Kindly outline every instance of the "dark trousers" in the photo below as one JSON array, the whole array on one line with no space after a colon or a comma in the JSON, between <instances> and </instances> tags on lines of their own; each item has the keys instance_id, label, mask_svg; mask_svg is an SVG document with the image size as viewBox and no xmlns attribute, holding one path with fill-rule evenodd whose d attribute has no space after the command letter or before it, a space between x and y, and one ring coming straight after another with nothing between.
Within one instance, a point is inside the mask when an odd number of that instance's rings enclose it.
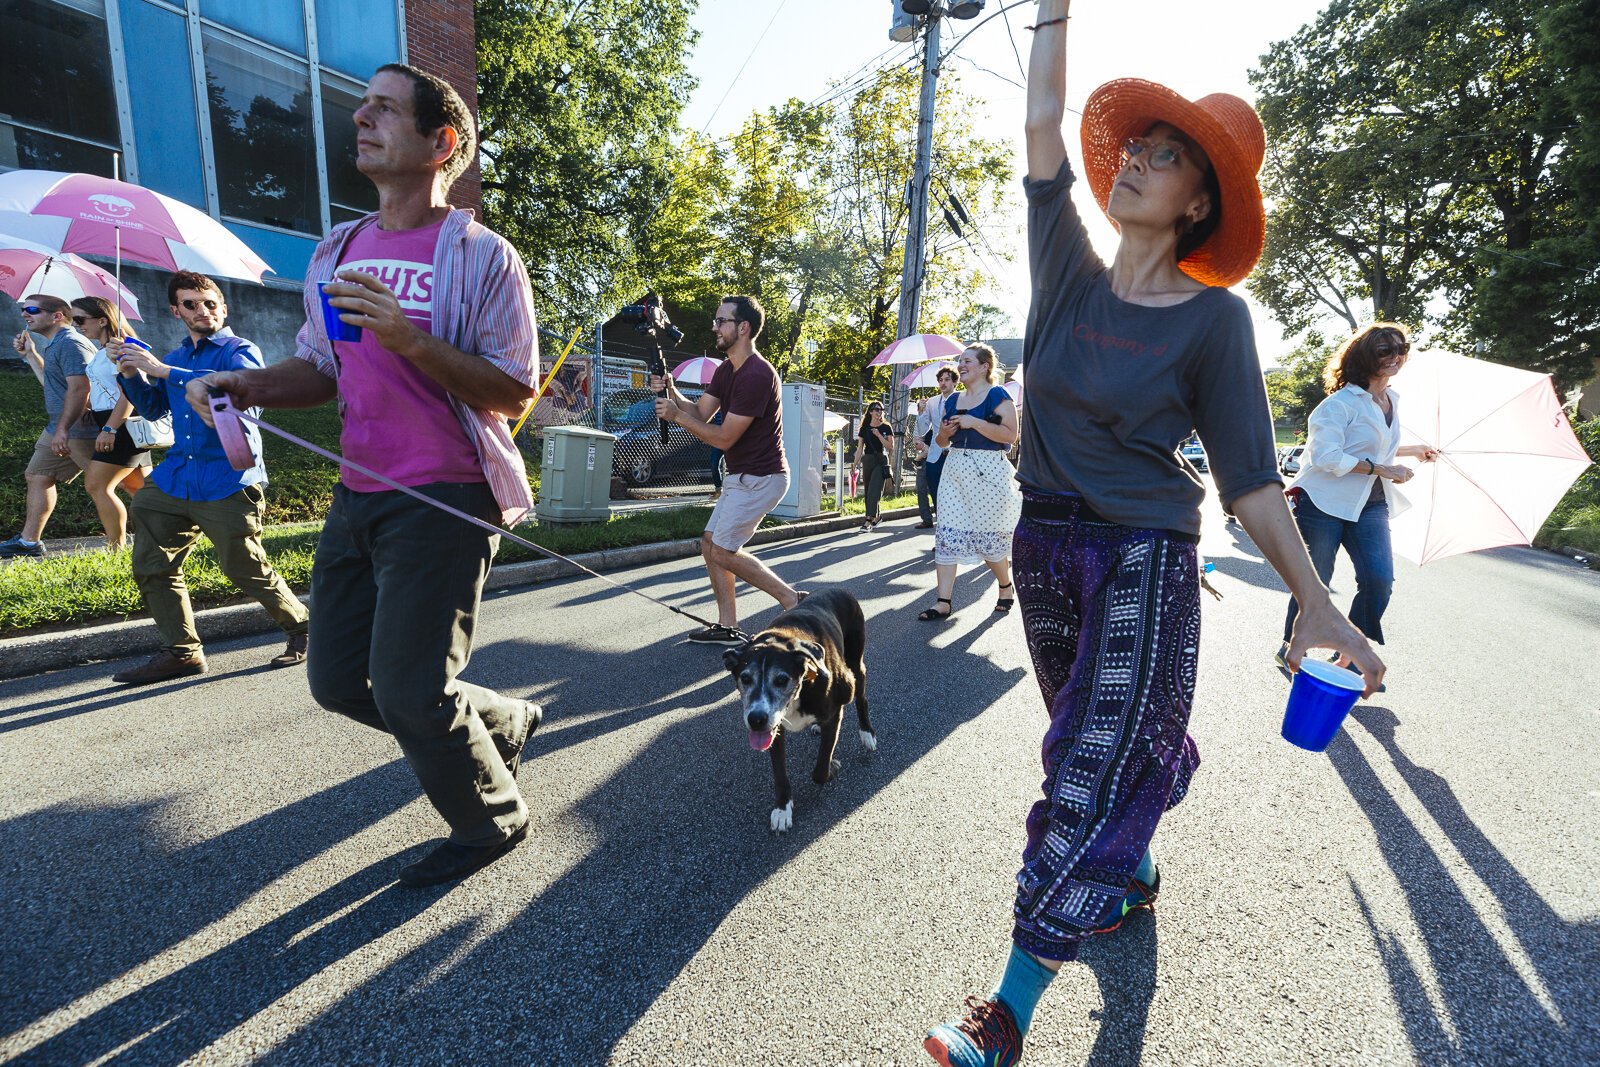
<instances>
[{"instance_id":1,"label":"dark trousers","mask_svg":"<svg viewBox=\"0 0 1600 1067\"><path fill-rule=\"evenodd\" d=\"M875 521L879 518L880 506L884 485L888 475L888 463L886 457L868 452L863 459L863 479L865 486L865 513L868 520Z\"/></svg>"},{"instance_id":2,"label":"dark trousers","mask_svg":"<svg viewBox=\"0 0 1600 1067\"><path fill-rule=\"evenodd\" d=\"M433 805L450 826L453 841L478 845L500 841L527 819L527 809L494 740L508 737L519 716L518 701L457 678L468 662L482 587L499 538L398 492L355 493L339 485L318 544L312 580L313 614L307 665L312 695L322 707L394 736ZM492 522L499 511L486 484L434 484L418 488L425 494Z\"/></svg>"},{"instance_id":3,"label":"dark trousers","mask_svg":"<svg viewBox=\"0 0 1600 1067\"><path fill-rule=\"evenodd\" d=\"M916 485L919 513L922 523L934 523L937 506L937 494L939 481L943 466L944 454L942 453L937 461L924 461L917 469Z\"/></svg>"},{"instance_id":4,"label":"dark trousers","mask_svg":"<svg viewBox=\"0 0 1600 1067\"><path fill-rule=\"evenodd\" d=\"M1295 517L1317 574L1326 585L1330 582L1339 548L1344 547L1354 565L1357 589L1348 618L1369 640L1383 644L1381 621L1391 598L1394 575L1387 500L1368 501L1355 523L1329 514L1316 507L1306 492L1300 492L1295 509ZM1283 640L1288 642L1298 611L1297 602L1291 597L1287 612Z\"/></svg>"}]
</instances>

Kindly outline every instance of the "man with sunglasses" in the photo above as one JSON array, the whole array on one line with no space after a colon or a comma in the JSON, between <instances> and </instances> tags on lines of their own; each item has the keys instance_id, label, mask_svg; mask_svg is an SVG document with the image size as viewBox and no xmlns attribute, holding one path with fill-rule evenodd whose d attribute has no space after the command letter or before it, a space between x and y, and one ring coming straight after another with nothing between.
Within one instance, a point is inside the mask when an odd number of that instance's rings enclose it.
<instances>
[{"instance_id":1,"label":"man with sunglasses","mask_svg":"<svg viewBox=\"0 0 1600 1067\"><path fill-rule=\"evenodd\" d=\"M27 488L27 513L21 533L0 543L0 558L43 557L42 532L56 504L56 486L73 482L92 460L98 428L86 416L89 405L89 382L86 366L96 353L93 344L69 323L69 303L54 296L36 294L25 297L19 305L28 329L16 337L14 347L30 365L43 387L48 424L38 438L25 473ZM44 352L39 352L29 332L47 340Z\"/></svg>"},{"instance_id":2,"label":"man with sunglasses","mask_svg":"<svg viewBox=\"0 0 1600 1067\"><path fill-rule=\"evenodd\" d=\"M246 423L245 432L256 462L247 471L234 470L216 432L184 401L187 384L214 372L264 367L258 348L227 327L228 308L222 293L210 277L180 270L168 282L170 312L186 326L188 337L173 351L158 359L145 347L112 339L106 349L118 365L120 385L140 414L149 420L172 414L174 443L131 504L137 530L132 552L132 571L144 601L160 631L162 647L148 662L112 676L115 682L137 685L202 674L207 668L181 568L202 532L211 539L219 566L232 583L257 600L287 635L286 649L271 661L277 667L305 662L309 613L273 568L262 547L266 481L258 429Z\"/></svg>"}]
</instances>

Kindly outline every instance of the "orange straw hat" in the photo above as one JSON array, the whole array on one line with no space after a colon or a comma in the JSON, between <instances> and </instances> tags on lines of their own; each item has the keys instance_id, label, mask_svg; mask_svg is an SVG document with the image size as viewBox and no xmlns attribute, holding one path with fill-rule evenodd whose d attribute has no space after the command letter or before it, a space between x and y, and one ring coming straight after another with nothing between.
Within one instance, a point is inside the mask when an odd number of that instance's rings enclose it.
<instances>
[{"instance_id":1,"label":"orange straw hat","mask_svg":"<svg viewBox=\"0 0 1600 1067\"><path fill-rule=\"evenodd\" d=\"M1203 148L1214 169L1222 195L1220 224L1216 232L1178 265L1183 272L1206 285L1230 287L1245 279L1261 256L1265 238L1265 213L1257 177L1265 156L1265 131L1252 105L1232 94L1216 93L1192 102L1162 85L1141 79L1127 78L1107 82L1091 92L1082 115L1081 136L1087 181L1102 210L1106 210L1114 181L1123 164L1122 149L1126 138L1142 136L1156 123L1168 123Z\"/></svg>"}]
</instances>

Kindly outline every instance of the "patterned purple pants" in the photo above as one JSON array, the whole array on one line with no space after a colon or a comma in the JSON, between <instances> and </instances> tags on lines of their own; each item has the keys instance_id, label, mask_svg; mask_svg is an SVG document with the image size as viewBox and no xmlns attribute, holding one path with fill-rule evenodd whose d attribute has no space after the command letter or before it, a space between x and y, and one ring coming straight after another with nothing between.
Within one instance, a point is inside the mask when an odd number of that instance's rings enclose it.
<instances>
[{"instance_id":1,"label":"patterned purple pants","mask_svg":"<svg viewBox=\"0 0 1600 1067\"><path fill-rule=\"evenodd\" d=\"M1027 642L1050 719L1043 745L1043 797L1031 808L1015 906L1014 943L1045 959L1074 960L1080 941L1111 921L1163 813L1183 799L1200 756L1186 729L1194 692L1200 627L1196 546L1163 531L1138 529L1082 518L1082 498L1027 494L1071 512L1057 521L1024 516L1014 535L1013 566Z\"/></svg>"}]
</instances>

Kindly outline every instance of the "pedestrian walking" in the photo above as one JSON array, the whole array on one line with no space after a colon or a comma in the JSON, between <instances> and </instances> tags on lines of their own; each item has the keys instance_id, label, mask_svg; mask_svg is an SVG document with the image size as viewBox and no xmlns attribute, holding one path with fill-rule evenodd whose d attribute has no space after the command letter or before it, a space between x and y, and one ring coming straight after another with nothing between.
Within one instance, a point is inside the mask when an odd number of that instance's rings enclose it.
<instances>
[{"instance_id":1,"label":"pedestrian walking","mask_svg":"<svg viewBox=\"0 0 1600 1067\"><path fill-rule=\"evenodd\" d=\"M1029 813L1013 908L1012 948L994 992L969 999L966 1017L932 1028L923 1047L939 1063L1007 1067L1018 1062L1038 999L1063 963L1075 959L1085 938L1116 929L1130 912L1152 905L1161 883L1149 846L1162 813L1183 799L1200 758L1187 728L1199 641L1198 535L1204 488L1175 452L1196 428L1206 444L1217 490L1303 606L1287 659L1295 668L1309 646L1334 648L1352 657L1375 689L1384 667L1364 638L1331 604L1288 513L1274 462L1271 420L1247 306L1224 287L1243 281L1263 250L1264 211L1256 178L1266 147L1261 122L1245 101L1220 93L1192 102L1161 86L1135 78L1112 81L1095 90L1084 105L1081 135L1089 185L1120 234L1111 265L1098 258L1068 193L1073 180L1063 133L1069 0L1043 0L1038 10L1028 83L1026 191L1033 299L1023 346L1028 386L1019 474L1026 500L1015 538L1017 585L1027 641L1049 718L1043 744L1044 793Z\"/></svg>"},{"instance_id":2,"label":"pedestrian walking","mask_svg":"<svg viewBox=\"0 0 1600 1067\"><path fill-rule=\"evenodd\" d=\"M914 427L913 450L921 455L922 461L917 470L917 489L919 517L918 529L933 529L936 520L938 487L943 467L944 450L936 443L935 438L943 415L945 399L955 391L959 376L954 367L944 366L937 371L938 393L921 401Z\"/></svg>"},{"instance_id":3,"label":"pedestrian walking","mask_svg":"<svg viewBox=\"0 0 1600 1067\"><path fill-rule=\"evenodd\" d=\"M311 407L339 398L343 456L439 502L491 522L514 523L533 506L524 465L507 425L533 398L538 356L532 291L523 262L510 243L447 202L448 190L476 156L476 126L462 98L440 78L408 65L380 66L354 114L357 168L377 187L379 211L334 228L313 253L304 290L305 323L295 357L263 370L214 377L191 388L190 404L203 411L206 385L226 390L237 406ZM317 611L307 667L312 696L322 707L393 735L450 833L426 855L398 872L403 884L423 886L458 880L497 860L527 836L530 812L515 780L525 742L542 720L542 707L459 679L469 661L481 592L500 538L348 467L344 470L319 540L311 581ZM330 340L322 317L320 286L325 289L343 324L361 328L358 340Z\"/></svg>"},{"instance_id":4,"label":"pedestrian walking","mask_svg":"<svg viewBox=\"0 0 1600 1067\"><path fill-rule=\"evenodd\" d=\"M965 349L955 365L964 390L945 395L936 443L942 450L943 471L939 477L940 506L935 530L936 604L918 613L920 621L941 621L949 618L958 566L985 563L999 583L995 611L1002 614L1010 612L1016 599L1011 574L1012 536L1020 516L1021 500L1007 455L1018 436L1018 410L1000 383L1000 370L994 349L978 342Z\"/></svg>"},{"instance_id":5,"label":"pedestrian walking","mask_svg":"<svg viewBox=\"0 0 1600 1067\"><path fill-rule=\"evenodd\" d=\"M128 511L116 491L120 487L131 497L143 487L151 461L149 449L136 445L127 424L135 409L120 387L117 366L105 347L111 340L137 337L115 304L101 297L85 297L72 300L71 321L98 348L87 368L90 385L90 417L98 427L93 456L85 474L85 486L103 526L108 548L116 551L126 545L128 532Z\"/></svg>"},{"instance_id":6,"label":"pedestrian walking","mask_svg":"<svg viewBox=\"0 0 1600 1067\"><path fill-rule=\"evenodd\" d=\"M885 408L881 402L875 401L868 406L858 433L858 446L851 474L862 474L865 497L865 520L861 528L869 532L880 522L880 507L884 485L888 475L888 452L892 445L893 430L885 423Z\"/></svg>"},{"instance_id":7,"label":"pedestrian walking","mask_svg":"<svg viewBox=\"0 0 1600 1067\"><path fill-rule=\"evenodd\" d=\"M263 366L257 346L228 328L228 304L214 281L196 272L180 271L170 277L167 288L171 313L183 322L188 335L175 350L158 359L148 349L113 337L105 347L118 367L120 387L142 417L153 420L172 414L175 442L133 499L131 515L136 526L131 571L160 634L162 646L146 663L112 676L115 682L138 685L203 674L207 668L182 568L202 533L211 540L219 568L235 586L258 601L287 636L286 647L271 662L280 667L304 662L309 614L268 560L261 539L266 510L264 488L267 482L258 432L251 426L246 433L255 463L247 470L235 470L225 454L220 438L184 401L187 385L216 371Z\"/></svg>"},{"instance_id":8,"label":"pedestrian walking","mask_svg":"<svg viewBox=\"0 0 1600 1067\"><path fill-rule=\"evenodd\" d=\"M1330 582L1339 548L1343 547L1354 565L1357 589L1349 614L1350 621L1372 642L1385 643L1381 622L1393 591L1394 571L1389 520L1410 506L1399 487L1413 476L1412 468L1394 461L1401 456L1432 462L1439 453L1428 445L1400 445L1399 397L1389 383L1405 367L1410 347L1404 328L1382 321L1363 328L1347 339L1330 359L1323 377L1328 396L1310 414L1308 445L1288 492L1294 502L1295 519L1317 574L1324 584ZM1284 667L1299 606L1291 595L1277 660Z\"/></svg>"},{"instance_id":9,"label":"pedestrian walking","mask_svg":"<svg viewBox=\"0 0 1600 1067\"><path fill-rule=\"evenodd\" d=\"M724 453L728 473L700 545L718 610L718 623L695 630L687 638L694 643L736 645L745 641L738 629L735 581L740 578L776 599L786 611L803 597L744 548L762 519L784 498L790 480L782 439L780 383L775 369L754 347L764 325L764 311L754 296L735 295L724 297L711 324L717 349L726 356L697 401L683 395L669 377L651 376L651 389L668 393L656 401L658 418L677 424ZM724 415L720 426L711 421L718 411Z\"/></svg>"},{"instance_id":10,"label":"pedestrian walking","mask_svg":"<svg viewBox=\"0 0 1600 1067\"><path fill-rule=\"evenodd\" d=\"M69 303L47 294L32 294L18 302L27 329L16 336L14 346L33 371L43 388L46 420L24 473L27 488L25 520L21 532L0 543L0 559L44 556L43 532L57 502L57 485L70 484L89 466L99 430L87 416L89 395L88 366L94 355L94 345L71 325ZM38 334L47 344L41 354L30 334Z\"/></svg>"}]
</instances>

